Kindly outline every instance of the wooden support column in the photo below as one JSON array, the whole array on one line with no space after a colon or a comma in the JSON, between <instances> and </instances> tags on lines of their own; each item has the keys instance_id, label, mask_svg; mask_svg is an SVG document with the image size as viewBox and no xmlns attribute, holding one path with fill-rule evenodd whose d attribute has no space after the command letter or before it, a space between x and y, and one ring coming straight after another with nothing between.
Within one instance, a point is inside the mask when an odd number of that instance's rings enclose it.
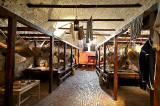
<instances>
[{"instance_id":1,"label":"wooden support column","mask_svg":"<svg viewBox=\"0 0 160 106\"><path fill-rule=\"evenodd\" d=\"M66 68L66 51L67 45L68 44L64 43L64 71Z\"/></svg>"},{"instance_id":2,"label":"wooden support column","mask_svg":"<svg viewBox=\"0 0 160 106\"><path fill-rule=\"evenodd\" d=\"M80 54L79 53L79 48L78 51L78 65L79 63L79 58Z\"/></svg>"},{"instance_id":3,"label":"wooden support column","mask_svg":"<svg viewBox=\"0 0 160 106\"><path fill-rule=\"evenodd\" d=\"M115 41L114 44L114 100L117 100L118 88L118 78L117 74L118 70L118 61L117 60L118 56L117 52L118 48L118 37L116 36L114 40Z\"/></svg>"},{"instance_id":4,"label":"wooden support column","mask_svg":"<svg viewBox=\"0 0 160 106\"><path fill-rule=\"evenodd\" d=\"M58 44L58 56L60 53L60 44ZM58 57L58 62L59 64L60 60Z\"/></svg>"},{"instance_id":5,"label":"wooden support column","mask_svg":"<svg viewBox=\"0 0 160 106\"><path fill-rule=\"evenodd\" d=\"M73 58L73 47L71 47L71 57L70 58L71 66L72 68Z\"/></svg>"},{"instance_id":6,"label":"wooden support column","mask_svg":"<svg viewBox=\"0 0 160 106\"><path fill-rule=\"evenodd\" d=\"M149 26L150 32L150 37L153 38L154 33L154 29L153 29L156 18L156 14L154 12L150 14L149 17L149 24L150 28ZM150 106L154 106L154 89L150 89L149 93L150 91ZM159 103L159 105L160 105L160 104Z\"/></svg>"},{"instance_id":7,"label":"wooden support column","mask_svg":"<svg viewBox=\"0 0 160 106\"><path fill-rule=\"evenodd\" d=\"M37 59L39 58L35 57L34 56L34 61L33 65L34 67L38 67L37 64ZM34 46L36 49L37 45L36 41L34 41L34 42Z\"/></svg>"},{"instance_id":8,"label":"wooden support column","mask_svg":"<svg viewBox=\"0 0 160 106\"><path fill-rule=\"evenodd\" d=\"M15 61L15 45L16 31L17 19L13 18L9 18L8 21L8 33L7 46L7 50L5 64L5 87L4 98L5 96L4 105L7 106L13 106L13 85L14 77Z\"/></svg>"},{"instance_id":9,"label":"wooden support column","mask_svg":"<svg viewBox=\"0 0 160 106\"><path fill-rule=\"evenodd\" d=\"M156 51L156 59L155 72L155 76L154 89L154 106L160 106L160 51Z\"/></svg>"},{"instance_id":10,"label":"wooden support column","mask_svg":"<svg viewBox=\"0 0 160 106\"><path fill-rule=\"evenodd\" d=\"M99 69L100 67L100 46L99 48Z\"/></svg>"},{"instance_id":11,"label":"wooden support column","mask_svg":"<svg viewBox=\"0 0 160 106\"><path fill-rule=\"evenodd\" d=\"M75 50L75 65L77 63L76 60L76 47Z\"/></svg>"},{"instance_id":12,"label":"wooden support column","mask_svg":"<svg viewBox=\"0 0 160 106\"><path fill-rule=\"evenodd\" d=\"M53 62L52 64L53 60L53 53L54 41L54 37L51 36L50 39L50 49L49 62L49 93L52 93L52 89L53 87L52 88L53 82Z\"/></svg>"},{"instance_id":13,"label":"wooden support column","mask_svg":"<svg viewBox=\"0 0 160 106\"><path fill-rule=\"evenodd\" d=\"M98 56L97 49L96 51L96 67L97 65L97 60Z\"/></svg>"},{"instance_id":14,"label":"wooden support column","mask_svg":"<svg viewBox=\"0 0 160 106\"><path fill-rule=\"evenodd\" d=\"M103 67L104 65L104 70L103 70L105 73L106 69L106 43L104 43L104 54L103 59L104 57L103 61L104 59L104 64Z\"/></svg>"}]
</instances>

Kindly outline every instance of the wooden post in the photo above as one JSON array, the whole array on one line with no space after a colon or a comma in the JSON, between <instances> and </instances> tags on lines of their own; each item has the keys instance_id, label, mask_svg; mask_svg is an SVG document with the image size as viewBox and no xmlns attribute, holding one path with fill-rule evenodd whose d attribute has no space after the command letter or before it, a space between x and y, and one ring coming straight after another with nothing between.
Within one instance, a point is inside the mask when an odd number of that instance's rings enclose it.
<instances>
[{"instance_id":1,"label":"wooden post","mask_svg":"<svg viewBox=\"0 0 160 106\"><path fill-rule=\"evenodd\" d=\"M71 66L72 68L73 58L73 47L71 45L71 57L70 58Z\"/></svg>"},{"instance_id":2,"label":"wooden post","mask_svg":"<svg viewBox=\"0 0 160 106\"><path fill-rule=\"evenodd\" d=\"M76 63L76 47L75 49L75 65Z\"/></svg>"},{"instance_id":3,"label":"wooden post","mask_svg":"<svg viewBox=\"0 0 160 106\"><path fill-rule=\"evenodd\" d=\"M33 65L34 67L38 67L37 64L37 57L34 57L34 61ZM37 45L36 41L34 41L34 42L34 46L36 49Z\"/></svg>"},{"instance_id":4,"label":"wooden post","mask_svg":"<svg viewBox=\"0 0 160 106\"><path fill-rule=\"evenodd\" d=\"M53 53L54 41L54 37L51 36L50 39L50 49L49 62L49 93L52 93L52 89L53 79L53 64L52 66L53 62L52 64L53 60Z\"/></svg>"},{"instance_id":5,"label":"wooden post","mask_svg":"<svg viewBox=\"0 0 160 106\"><path fill-rule=\"evenodd\" d=\"M79 63L79 58L80 54L79 53L79 48L78 51L78 65Z\"/></svg>"},{"instance_id":6,"label":"wooden post","mask_svg":"<svg viewBox=\"0 0 160 106\"><path fill-rule=\"evenodd\" d=\"M64 71L66 68L66 49L67 45L68 44L64 43Z\"/></svg>"},{"instance_id":7,"label":"wooden post","mask_svg":"<svg viewBox=\"0 0 160 106\"><path fill-rule=\"evenodd\" d=\"M60 53L60 44L58 44L58 56ZM59 64L60 60L58 57L58 62Z\"/></svg>"},{"instance_id":8,"label":"wooden post","mask_svg":"<svg viewBox=\"0 0 160 106\"><path fill-rule=\"evenodd\" d=\"M5 96L4 105L7 106L13 106L13 85L14 77L15 61L15 43L16 31L17 19L13 18L9 18L8 21L8 33L7 46L7 50L5 64L5 87L4 98Z\"/></svg>"},{"instance_id":9,"label":"wooden post","mask_svg":"<svg viewBox=\"0 0 160 106\"><path fill-rule=\"evenodd\" d=\"M118 75L117 77L118 67L117 57L118 53L117 55L118 45L118 37L116 36L114 40L115 40L114 45L114 100L117 100L118 88Z\"/></svg>"},{"instance_id":10,"label":"wooden post","mask_svg":"<svg viewBox=\"0 0 160 106\"><path fill-rule=\"evenodd\" d=\"M149 19L150 33L150 37L153 38L154 33L154 29L153 29L156 18L156 16L155 12L154 12L149 15ZM150 106L154 106L154 90L152 89L150 89ZM156 72L155 71L155 73L156 73ZM160 105L160 104L159 103L159 105Z\"/></svg>"},{"instance_id":11,"label":"wooden post","mask_svg":"<svg viewBox=\"0 0 160 106\"><path fill-rule=\"evenodd\" d=\"M99 48L99 69L100 67L100 46Z\"/></svg>"},{"instance_id":12,"label":"wooden post","mask_svg":"<svg viewBox=\"0 0 160 106\"><path fill-rule=\"evenodd\" d=\"M97 58L98 54L97 53L97 49L96 52L96 67L97 65Z\"/></svg>"},{"instance_id":13,"label":"wooden post","mask_svg":"<svg viewBox=\"0 0 160 106\"><path fill-rule=\"evenodd\" d=\"M154 106L160 106L160 51L156 51L156 61L155 72L155 76L154 89Z\"/></svg>"},{"instance_id":14,"label":"wooden post","mask_svg":"<svg viewBox=\"0 0 160 106\"><path fill-rule=\"evenodd\" d=\"M104 60L103 58L104 62L104 71L103 69L104 73L106 69L106 43L104 43L104 58L103 56Z\"/></svg>"}]
</instances>

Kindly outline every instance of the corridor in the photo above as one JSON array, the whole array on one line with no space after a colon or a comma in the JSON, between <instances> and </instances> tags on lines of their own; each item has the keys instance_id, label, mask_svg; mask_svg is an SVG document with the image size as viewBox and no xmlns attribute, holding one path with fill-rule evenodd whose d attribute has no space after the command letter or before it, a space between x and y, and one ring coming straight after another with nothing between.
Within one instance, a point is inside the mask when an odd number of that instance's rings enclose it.
<instances>
[{"instance_id":1,"label":"corridor","mask_svg":"<svg viewBox=\"0 0 160 106\"><path fill-rule=\"evenodd\" d=\"M150 104L144 102L149 101L148 98L148 94L144 91L140 89L138 88L140 87L120 87L118 101L113 101L111 96L106 92L105 91L105 87L100 88L102 87L99 84L99 80L97 75L95 71L91 71L81 70L79 69L75 71L75 75L69 78L53 91L53 93L46 97L34 106L147 106ZM103 90L101 89L104 88Z\"/></svg>"}]
</instances>

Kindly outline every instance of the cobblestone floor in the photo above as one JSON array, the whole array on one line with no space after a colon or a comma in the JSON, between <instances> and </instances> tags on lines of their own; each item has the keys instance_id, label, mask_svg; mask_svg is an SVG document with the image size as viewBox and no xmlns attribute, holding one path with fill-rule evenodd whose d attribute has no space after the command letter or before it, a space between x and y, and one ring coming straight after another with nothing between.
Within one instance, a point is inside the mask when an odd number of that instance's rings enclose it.
<instances>
[{"instance_id":1,"label":"cobblestone floor","mask_svg":"<svg viewBox=\"0 0 160 106\"><path fill-rule=\"evenodd\" d=\"M95 71L83 71L77 70L79 71L75 71L75 75L70 77L58 87L54 90L52 94L49 95L42 100L34 106L147 106L148 95L141 90L136 87L121 87L119 93L118 101L116 102L112 100L111 96L107 93L100 87L98 77Z\"/></svg>"}]
</instances>

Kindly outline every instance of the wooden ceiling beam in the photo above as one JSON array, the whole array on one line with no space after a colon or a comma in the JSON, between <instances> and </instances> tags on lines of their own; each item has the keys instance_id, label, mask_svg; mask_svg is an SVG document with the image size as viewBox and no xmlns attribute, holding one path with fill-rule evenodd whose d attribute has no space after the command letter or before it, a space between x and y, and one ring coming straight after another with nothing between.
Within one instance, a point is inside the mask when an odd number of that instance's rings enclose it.
<instances>
[{"instance_id":1,"label":"wooden ceiling beam","mask_svg":"<svg viewBox=\"0 0 160 106\"><path fill-rule=\"evenodd\" d=\"M95 33L92 35L97 36L110 36L110 34L97 34ZM68 32L67 32L64 34L72 34ZM86 35L85 33L84 35Z\"/></svg>"},{"instance_id":2,"label":"wooden ceiling beam","mask_svg":"<svg viewBox=\"0 0 160 106\"><path fill-rule=\"evenodd\" d=\"M114 42L110 42L112 41L105 43L108 45L114 45ZM128 44L128 42L120 42L119 40L118 44ZM136 42L136 44L144 44L146 42Z\"/></svg>"},{"instance_id":3,"label":"wooden ceiling beam","mask_svg":"<svg viewBox=\"0 0 160 106\"><path fill-rule=\"evenodd\" d=\"M28 27L17 27L17 31L37 31L35 29ZM8 31L8 27L0 27L1 30L4 31Z\"/></svg>"},{"instance_id":4,"label":"wooden ceiling beam","mask_svg":"<svg viewBox=\"0 0 160 106\"><path fill-rule=\"evenodd\" d=\"M124 19L92 19L92 21L124 21ZM48 21L59 21L63 22L68 21L75 21L75 19L48 19ZM90 19L76 19L79 21L88 21Z\"/></svg>"},{"instance_id":5,"label":"wooden ceiling beam","mask_svg":"<svg viewBox=\"0 0 160 106\"><path fill-rule=\"evenodd\" d=\"M119 35L119 37L130 37L130 35L128 34L123 34ZM150 35L140 35L139 38L149 38Z\"/></svg>"},{"instance_id":6,"label":"wooden ceiling beam","mask_svg":"<svg viewBox=\"0 0 160 106\"><path fill-rule=\"evenodd\" d=\"M110 34L95 34L95 33L92 35L97 36L110 36ZM122 34L118 37L125 37L123 38L127 37L131 37L130 36L129 34ZM139 39L140 38L149 38L150 35L140 35ZM67 32L66 32L65 34L72 34ZM85 35L86 35L86 34L85 33Z\"/></svg>"},{"instance_id":7,"label":"wooden ceiling beam","mask_svg":"<svg viewBox=\"0 0 160 106\"><path fill-rule=\"evenodd\" d=\"M22 37L49 37L45 34L18 34Z\"/></svg>"},{"instance_id":8,"label":"wooden ceiling beam","mask_svg":"<svg viewBox=\"0 0 160 106\"><path fill-rule=\"evenodd\" d=\"M138 3L134 4L113 4L99 5L87 5L83 4L77 5L57 5L43 4L35 4L29 3L26 5L30 8L135 8L142 7L142 5Z\"/></svg>"},{"instance_id":9,"label":"wooden ceiling beam","mask_svg":"<svg viewBox=\"0 0 160 106\"><path fill-rule=\"evenodd\" d=\"M27 40L34 40L45 41L45 40L48 41L50 40L49 36L48 38L25 38L25 37L22 39Z\"/></svg>"},{"instance_id":10,"label":"wooden ceiling beam","mask_svg":"<svg viewBox=\"0 0 160 106\"><path fill-rule=\"evenodd\" d=\"M120 41L125 42L123 41L128 42L131 40L130 39L120 38L119 39L118 37L118 41L122 42ZM135 41L136 42L137 41L141 42L149 40L147 39L135 39L130 41ZM111 41L113 41L112 39Z\"/></svg>"},{"instance_id":11,"label":"wooden ceiling beam","mask_svg":"<svg viewBox=\"0 0 160 106\"><path fill-rule=\"evenodd\" d=\"M91 30L98 31L115 31L115 29L93 29ZM59 28L57 29L69 30L71 29L69 28ZM87 30L85 27L84 30Z\"/></svg>"}]
</instances>

